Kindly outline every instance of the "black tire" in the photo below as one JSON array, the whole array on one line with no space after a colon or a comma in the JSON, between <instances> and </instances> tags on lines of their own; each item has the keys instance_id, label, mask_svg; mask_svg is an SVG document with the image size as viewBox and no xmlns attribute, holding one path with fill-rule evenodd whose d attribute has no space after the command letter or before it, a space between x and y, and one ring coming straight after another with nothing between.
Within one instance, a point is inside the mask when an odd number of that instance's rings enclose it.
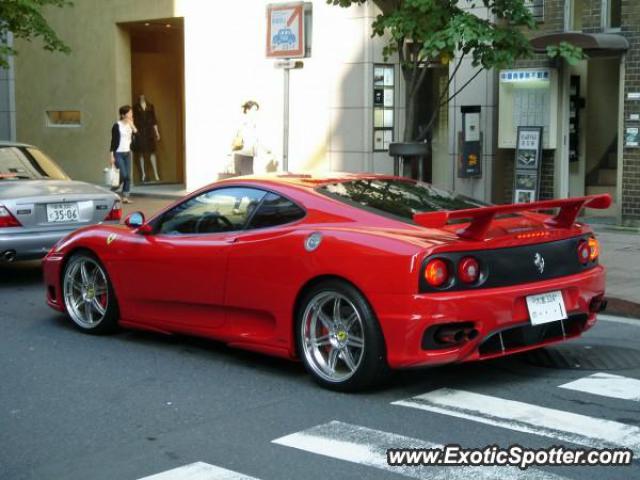
<instances>
[{"instance_id":1,"label":"black tire","mask_svg":"<svg viewBox=\"0 0 640 480\"><path fill-rule=\"evenodd\" d=\"M65 310L76 327L83 332L98 335L111 333L118 330L119 310L113 287L106 269L96 256L89 252L84 251L73 254L65 264L61 280L63 301L65 306ZM83 273L83 265L86 269Z\"/></svg>"},{"instance_id":2,"label":"black tire","mask_svg":"<svg viewBox=\"0 0 640 480\"><path fill-rule=\"evenodd\" d=\"M386 359L386 349L384 339L378 322L373 310L363 295L353 285L337 279L325 281L314 286L302 295L296 315L296 338L298 353L307 370L318 384L326 388L339 391L350 392L368 389L381 383L388 378L390 371ZM333 323L327 321L327 306L338 313L336 317L332 316ZM362 341L362 348L356 346ZM326 327L329 322L332 328Z\"/></svg>"}]
</instances>

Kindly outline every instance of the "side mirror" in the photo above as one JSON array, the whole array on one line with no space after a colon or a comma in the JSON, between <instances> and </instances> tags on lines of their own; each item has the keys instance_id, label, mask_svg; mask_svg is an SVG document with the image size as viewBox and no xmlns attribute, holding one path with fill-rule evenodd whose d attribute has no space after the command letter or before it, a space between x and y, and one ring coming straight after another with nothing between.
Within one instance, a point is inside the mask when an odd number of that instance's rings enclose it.
<instances>
[{"instance_id":1,"label":"side mirror","mask_svg":"<svg viewBox=\"0 0 640 480\"><path fill-rule=\"evenodd\" d=\"M125 225L132 229L137 229L139 233L145 235L151 233L152 227L145 223L145 215L141 212L135 212L128 215L124 221Z\"/></svg>"}]
</instances>

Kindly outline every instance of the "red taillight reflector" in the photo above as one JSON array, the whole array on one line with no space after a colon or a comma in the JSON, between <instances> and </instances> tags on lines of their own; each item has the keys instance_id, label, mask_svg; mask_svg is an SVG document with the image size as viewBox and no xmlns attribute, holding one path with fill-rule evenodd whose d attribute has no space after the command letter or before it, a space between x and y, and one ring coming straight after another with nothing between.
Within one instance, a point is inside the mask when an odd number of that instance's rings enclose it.
<instances>
[{"instance_id":1,"label":"red taillight reflector","mask_svg":"<svg viewBox=\"0 0 640 480\"><path fill-rule=\"evenodd\" d=\"M586 241L583 240L579 242L577 251L579 260L581 264L586 264L590 261L590 257L591 253L589 245Z\"/></svg>"},{"instance_id":2,"label":"red taillight reflector","mask_svg":"<svg viewBox=\"0 0 640 480\"><path fill-rule=\"evenodd\" d=\"M540 238L544 237L549 236L549 232L547 231L543 231L541 232L522 233L517 235L516 236L517 239L523 239Z\"/></svg>"},{"instance_id":3,"label":"red taillight reflector","mask_svg":"<svg viewBox=\"0 0 640 480\"><path fill-rule=\"evenodd\" d=\"M434 287L439 287L445 284L449 279L449 270L446 262L440 259L432 259L427 265L425 271L425 278L428 284Z\"/></svg>"},{"instance_id":4,"label":"red taillight reflector","mask_svg":"<svg viewBox=\"0 0 640 480\"><path fill-rule=\"evenodd\" d=\"M119 221L122 217L122 211L121 204L119 200L116 200L111 210L107 216L104 220L105 221Z\"/></svg>"},{"instance_id":5,"label":"red taillight reflector","mask_svg":"<svg viewBox=\"0 0 640 480\"><path fill-rule=\"evenodd\" d=\"M589 254L589 259L592 263L594 261L598 258L599 254L599 243L596 238L592 237L591 236L588 240Z\"/></svg>"},{"instance_id":6,"label":"red taillight reflector","mask_svg":"<svg viewBox=\"0 0 640 480\"><path fill-rule=\"evenodd\" d=\"M8 211L8 209L3 206L0 206L0 228L17 227L22 226L18 220Z\"/></svg>"},{"instance_id":7,"label":"red taillight reflector","mask_svg":"<svg viewBox=\"0 0 640 480\"><path fill-rule=\"evenodd\" d=\"M464 257L458 264L458 276L461 281L465 283L474 283L478 280L480 273L480 269L478 261L472 257Z\"/></svg>"}]
</instances>

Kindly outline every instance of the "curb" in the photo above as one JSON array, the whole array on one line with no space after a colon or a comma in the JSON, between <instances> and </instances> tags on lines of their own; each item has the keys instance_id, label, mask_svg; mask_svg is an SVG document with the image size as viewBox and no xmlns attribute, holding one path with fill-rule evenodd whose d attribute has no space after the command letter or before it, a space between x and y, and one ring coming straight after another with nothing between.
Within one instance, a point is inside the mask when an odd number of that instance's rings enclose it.
<instances>
[{"instance_id":1,"label":"curb","mask_svg":"<svg viewBox=\"0 0 640 480\"><path fill-rule=\"evenodd\" d=\"M614 315L618 316L636 318L640 319L640 304L626 300L620 299L613 297L606 297L608 302L606 310L602 313L609 315Z\"/></svg>"}]
</instances>

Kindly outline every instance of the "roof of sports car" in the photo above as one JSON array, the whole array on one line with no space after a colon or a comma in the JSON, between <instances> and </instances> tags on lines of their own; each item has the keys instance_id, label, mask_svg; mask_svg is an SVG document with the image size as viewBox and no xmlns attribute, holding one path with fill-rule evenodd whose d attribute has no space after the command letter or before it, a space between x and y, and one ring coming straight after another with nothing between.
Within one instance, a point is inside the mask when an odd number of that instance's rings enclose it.
<instances>
[{"instance_id":1,"label":"roof of sports car","mask_svg":"<svg viewBox=\"0 0 640 480\"><path fill-rule=\"evenodd\" d=\"M299 173L285 172L287 173L277 173L261 175L253 175L230 178L226 181L243 182L241 181L259 182L263 181L268 182L291 184L302 187L313 188L329 184L356 180L379 179L390 179L397 178L389 175L366 173L334 172L297 174Z\"/></svg>"}]
</instances>

